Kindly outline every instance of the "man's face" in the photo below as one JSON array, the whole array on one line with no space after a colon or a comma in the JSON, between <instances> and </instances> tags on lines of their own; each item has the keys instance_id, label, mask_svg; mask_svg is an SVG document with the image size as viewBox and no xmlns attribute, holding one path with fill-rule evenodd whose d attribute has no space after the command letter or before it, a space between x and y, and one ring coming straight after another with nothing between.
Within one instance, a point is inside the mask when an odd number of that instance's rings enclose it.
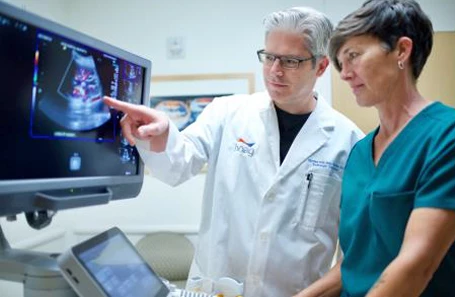
<instances>
[{"instance_id":1,"label":"man's face","mask_svg":"<svg viewBox=\"0 0 455 297\"><path fill-rule=\"evenodd\" d=\"M313 105L313 89L316 82L317 78L323 74L328 64L327 57L316 59L316 64L314 68L312 60L301 62L296 69L288 69L283 67L280 59L276 59L273 63L263 63L263 74L266 88L275 104L281 109L295 114L311 112ZM305 38L300 34L276 30L278 31L272 31L266 36L265 49L266 53L279 56L297 57L302 59L312 57L312 53L305 48Z\"/></svg>"}]
</instances>

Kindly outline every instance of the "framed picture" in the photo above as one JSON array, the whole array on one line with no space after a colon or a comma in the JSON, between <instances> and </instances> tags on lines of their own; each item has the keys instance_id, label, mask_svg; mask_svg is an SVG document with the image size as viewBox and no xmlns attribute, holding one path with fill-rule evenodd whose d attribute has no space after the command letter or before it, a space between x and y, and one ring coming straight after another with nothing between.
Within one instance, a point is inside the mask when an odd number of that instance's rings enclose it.
<instances>
[{"instance_id":1,"label":"framed picture","mask_svg":"<svg viewBox=\"0 0 455 297\"><path fill-rule=\"evenodd\" d=\"M243 93L253 93L255 88L254 73L230 73L228 74L211 74L152 76L151 82L149 106L165 112L181 131L195 121L204 108L216 97L225 96Z\"/></svg>"}]
</instances>

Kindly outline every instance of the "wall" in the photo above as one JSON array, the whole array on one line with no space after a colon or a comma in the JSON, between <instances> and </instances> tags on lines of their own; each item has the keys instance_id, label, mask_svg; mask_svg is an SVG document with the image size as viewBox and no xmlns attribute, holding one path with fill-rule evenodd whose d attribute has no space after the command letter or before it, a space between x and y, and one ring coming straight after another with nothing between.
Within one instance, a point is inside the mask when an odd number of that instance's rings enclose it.
<instances>
[{"instance_id":1,"label":"wall","mask_svg":"<svg viewBox=\"0 0 455 297\"><path fill-rule=\"evenodd\" d=\"M67 1L53 0L0 0L1 1L14 5L29 12L31 12L47 18L55 22L65 24L65 22L71 14L68 8Z\"/></svg>"},{"instance_id":2,"label":"wall","mask_svg":"<svg viewBox=\"0 0 455 297\"><path fill-rule=\"evenodd\" d=\"M257 90L263 90L261 66L257 61L255 51L263 47L263 35L262 18L269 12L286 7L308 5L327 13L335 23L363 2L359 0L271 0L251 1L237 0L162 0L5 0L15 5L138 54L153 61L152 75L255 72ZM101 231L113 225L117 225L127 232L133 243L144 233L159 230L174 230L192 234L197 231L200 214L201 195L205 177L202 173L194 179L176 188L171 188L147 176L142 190L137 199L114 202L108 205L59 212L50 227L40 231L31 230L24 221L23 216L19 216L17 222L7 222L2 218L0 222L13 247L58 252L90 235ZM455 0L419 0L433 20L436 30L441 31L455 30ZM166 57L166 43L168 37L183 37L186 53L184 59L171 60ZM0 281L1 297L20 296L21 285ZM330 71L318 83L317 87L330 102L331 90Z\"/></svg>"},{"instance_id":3,"label":"wall","mask_svg":"<svg viewBox=\"0 0 455 297\"><path fill-rule=\"evenodd\" d=\"M83 18L75 17L71 19L72 25L82 31L94 36L98 36L109 42L123 47L152 60L154 64L153 74L168 74L234 72L256 72L258 81L258 86L262 89L261 68L256 57L256 50L263 48L263 33L262 20L265 15L271 11L292 6L302 5L302 1L290 0L273 1L269 0L259 2L238 0L230 1L213 1L201 0L183 1L179 0L157 1L145 1L135 0L131 1L115 0L109 2L109 13L105 13L107 9L104 1L79 0L71 2L70 6L74 16L83 16ZM168 37L183 37L186 48L186 58L179 60L169 60L166 56L165 46ZM313 0L305 2L309 5L322 10L324 1ZM125 14L127 8L129 13Z\"/></svg>"}]
</instances>

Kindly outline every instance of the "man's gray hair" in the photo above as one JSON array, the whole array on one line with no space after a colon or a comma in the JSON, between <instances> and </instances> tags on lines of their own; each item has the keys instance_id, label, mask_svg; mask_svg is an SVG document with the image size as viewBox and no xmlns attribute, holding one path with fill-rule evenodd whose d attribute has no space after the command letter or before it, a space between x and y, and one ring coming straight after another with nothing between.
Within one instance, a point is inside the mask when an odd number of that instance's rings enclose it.
<instances>
[{"instance_id":1,"label":"man's gray hair","mask_svg":"<svg viewBox=\"0 0 455 297\"><path fill-rule=\"evenodd\" d=\"M264 18L264 24L267 36L269 32L276 30L282 30L300 34L304 37L306 42L303 46L309 50L315 57L326 56L328 52L328 43L333 30L333 25L326 15L314 9L307 7L296 7L280 11L274 12Z\"/></svg>"}]
</instances>

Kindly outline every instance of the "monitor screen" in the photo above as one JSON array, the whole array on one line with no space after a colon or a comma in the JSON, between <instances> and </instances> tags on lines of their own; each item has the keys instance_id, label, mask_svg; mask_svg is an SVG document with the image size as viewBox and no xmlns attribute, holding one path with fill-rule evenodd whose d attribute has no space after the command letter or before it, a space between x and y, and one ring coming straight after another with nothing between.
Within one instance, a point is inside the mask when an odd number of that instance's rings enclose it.
<instances>
[{"instance_id":1,"label":"monitor screen","mask_svg":"<svg viewBox=\"0 0 455 297\"><path fill-rule=\"evenodd\" d=\"M62 209L104 203L110 200L137 196L142 184L143 170L137 151L122 137L119 121L122 115L106 106L102 99L105 95L136 104L143 104L148 96L151 65L149 61L93 38L4 3L0 3L0 137L3 141L0 156L0 216L42 209ZM94 197L101 193L104 198L100 200Z\"/></svg>"}]
</instances>

